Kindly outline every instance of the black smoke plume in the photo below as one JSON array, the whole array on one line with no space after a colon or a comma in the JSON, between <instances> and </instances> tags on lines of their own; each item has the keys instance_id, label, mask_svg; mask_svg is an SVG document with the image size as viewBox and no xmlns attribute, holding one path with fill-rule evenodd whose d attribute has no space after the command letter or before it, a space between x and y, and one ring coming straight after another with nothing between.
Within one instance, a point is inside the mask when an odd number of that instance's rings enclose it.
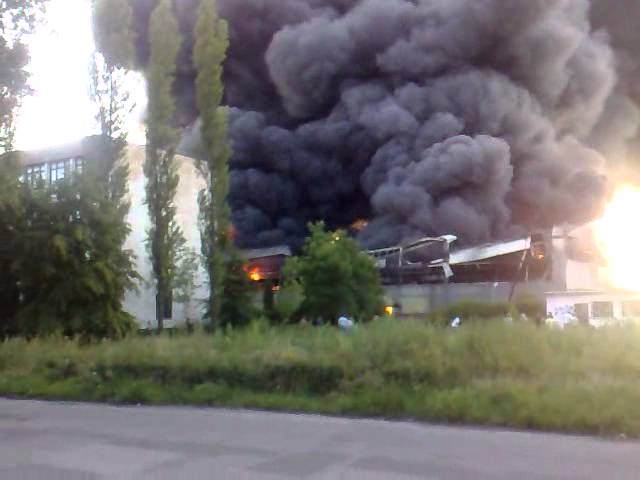
<instances>
[{"instance_id":1,"label":"black smoke plume","mask_svg":"<svg viewBox=\"0 0 640 480\"><path fill-rule=\"evenodd\" d=\"M638 135L640 88L640 69L632 54L640 43L632 14L617 5L637 5L637 1L575 0L219 0L220 14L229 21L231 46L226 67L226 102L230 109L230 137L233 147L230 205L241 246L257 246L282 243L300 245L307 221L323 219L332 227L347 226L359 219L371 220L359 237L366 246L384 246L426 235L455 234L465 243L482 242L567 222L578 223L591 219L601 207L606 194L603 154L626 151ZM186 153L196 152L198 141L191 46L198 0L175 0L185 40L176 87L181 124L187 128L181 149ZM149 49L145 42L148 19L156 0L137 0L133 3L140 42L137 48L143 66ZM631 36L615 30L621 22L627 22Z\"/></svg>"}]
</instances>

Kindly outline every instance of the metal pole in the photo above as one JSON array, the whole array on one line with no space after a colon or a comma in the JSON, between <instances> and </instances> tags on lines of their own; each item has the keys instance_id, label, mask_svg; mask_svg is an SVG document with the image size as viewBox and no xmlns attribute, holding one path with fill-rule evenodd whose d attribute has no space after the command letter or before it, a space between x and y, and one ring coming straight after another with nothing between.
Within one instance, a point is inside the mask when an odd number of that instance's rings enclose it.
<instances>
[{"instance_id":1,"label":"metal pole","mask_svg":"<svg viewBox=\"0 0 640 480\"><path fill-rule=\"evenodd\" d=\"M527 263L526 260L530 253L530 250L526 250L528 251L523 252L522 258L515 278L512 284L508 301L510 304L512 300L515 293L515 290L518 283L524 267Z\"/></svg>"}]
</instances>

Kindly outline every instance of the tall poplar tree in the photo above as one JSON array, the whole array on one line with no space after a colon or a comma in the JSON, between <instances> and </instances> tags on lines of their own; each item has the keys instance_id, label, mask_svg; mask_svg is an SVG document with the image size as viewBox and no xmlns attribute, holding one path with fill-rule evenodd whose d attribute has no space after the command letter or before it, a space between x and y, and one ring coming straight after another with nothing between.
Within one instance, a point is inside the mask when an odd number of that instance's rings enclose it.
<instances>
[{"instance_id":1,"label":"tall poplar tree","mask_svg":"<svg viewBox=\"0 0 640 480\"><path fill-rule=\"evenodd\" d=\"M156 317L159 332L163 329L165 304L171 302L177 269L178 255L184 243L183 234L175 219L176 209L174 200L179 182L175 160L175 155L179 137L179 131L174 125L175 102L172 92L176 70L176 63L181 44L179 26L172 10L171 0L160 0L150 19L149 30L150 57L147 72L148 107L146 160L144 166L146 181L146 200L151 225L148 231L148 242L156 287Z\"/></svg>"},{"instance_id":2,"label":"tall poplar tree","mask_svg":"<svg viewBox=\"0 0 640 480\"><path fill-rule=\"evenodd\" d=\"M202 0L195 29L194 62L198 72L196 83L198 108L200 114L203 151L204 160L199 162L199 168L205 179L207 186L200 194L201 239L203 255L205 259L210 288L207 311L214 325L221 324L221 310L225 293L225 279L227 272L228 263L234 255L231 234L230 210L227 201L229 189L229 159L231 151L227 139L227 110L221 106L224 90L222 77L223 73L223 65L229 44L227 23L218 16L216 0Z\"/></svg>"},{"instance_id":3,"label":"tall poplar tree","mask_svg":"<svg viewBox=\"0 0 640 480\"><path fill-rule=\"evenodd\" d=\"M101 148L101 158L92 164L99 166L99 177L108 188L107 193L110 200L115 202L123 222L126 221L130 206L126 199L128 192L129 165L123 161L126 154L127 140L126 119L134 106L125 87L125 81L128 71L133 65L134 57L133 11L129 0L94 0L93 9L93 30L97 50L104 53L94 53L91 64L91 96L96 108L96 118L99 124L103 140Z\"/></svg>"}]
</instances>

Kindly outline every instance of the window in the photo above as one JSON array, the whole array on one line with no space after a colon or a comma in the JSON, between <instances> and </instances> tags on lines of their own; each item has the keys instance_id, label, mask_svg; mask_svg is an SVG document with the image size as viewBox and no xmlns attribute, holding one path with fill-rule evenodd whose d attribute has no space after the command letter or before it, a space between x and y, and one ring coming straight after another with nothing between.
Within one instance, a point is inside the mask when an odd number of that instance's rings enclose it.
<instances>
[{"instance_id":1,"label":"window","mask_svg":"<svg viewBox=\"0 0 640 480\"><path fill-rule=\"evenodd\" d=\"M613 309L613 302L592 302L592 318L614 318Z\"/></svg>"},{"instance_id":2,"label":"window","mask_svg":"<svg viewBox=\"0 0 640 480\"><path fill-rule=\"evenodd\" d=\"M50 164L50 183L53 184L60 181L64 179L66 175L68 162L66 159L61 161L57 161Z\"/></svg>"},{"instance_id":3,"label":"window","mask_svg":"<svg viewBox=\"0 0 640 480\"><path fill-rule=\"evenodd\" d=\"M640 319L640 301L626 301L622 303L623 317L625 318Z\"/></svg>"},{"instance_id":4,"label":"window","mask_svg":"<svg viewBox=\"0 0 640 480\"><path fill-rule=\"evenodd\" d=\"M85 160L82 158L76 158L72 160L73 162L73 167L75 172L81 174L84 170L85 164Z\"/></svg>"},{"instance_id":5,"label":"window","mask_svg":"<svg viewBox=\"0 0 640 480\"><path fill-rule=\"evenodd\" d=\"M580 323L587 324L589 323L589 306L586 302L581 304L576 304L574 307L576 317Z\"/></svg>"},{"instance_id":6,"label":"window","mask_svg":"<svg viewBox=\"0 0 640 480\"><path fill-rule=\"evenodd\" d=\"M42 184L46 183L47 177L47 165L43 163L44 164L32 165L27 167L25 173L25 178L27 183L34 187L36 187Z\"/></svg>"}]
</instances>

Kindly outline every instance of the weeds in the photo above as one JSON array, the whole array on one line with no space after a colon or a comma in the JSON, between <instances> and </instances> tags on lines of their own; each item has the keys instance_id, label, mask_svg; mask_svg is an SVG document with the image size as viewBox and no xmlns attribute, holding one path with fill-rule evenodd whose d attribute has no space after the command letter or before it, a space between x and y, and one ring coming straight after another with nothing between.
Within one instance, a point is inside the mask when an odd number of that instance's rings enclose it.
<instances>
[{"instance_id":1,"label":"weeds","mask_svg":"<svg viewBox=\"0 0 640 480\"><path fill-rule=\"evenodd\" d=\"M460 422L562 431L640 436L640 327L632 326L603 329L574 328L561 331L547 330L525 322L506 325L500 322L470 324L456 331L423 323L381 320L345 333L331 327L292 326L273 329L259 322L244 330L170 337L133 337L117 342L106 341L86 346L66 339L13 340L0 344L0 394L31 397L135 403L221 405L330 413L419 418L434 421Z\"/></svg>"}]
</instances>

